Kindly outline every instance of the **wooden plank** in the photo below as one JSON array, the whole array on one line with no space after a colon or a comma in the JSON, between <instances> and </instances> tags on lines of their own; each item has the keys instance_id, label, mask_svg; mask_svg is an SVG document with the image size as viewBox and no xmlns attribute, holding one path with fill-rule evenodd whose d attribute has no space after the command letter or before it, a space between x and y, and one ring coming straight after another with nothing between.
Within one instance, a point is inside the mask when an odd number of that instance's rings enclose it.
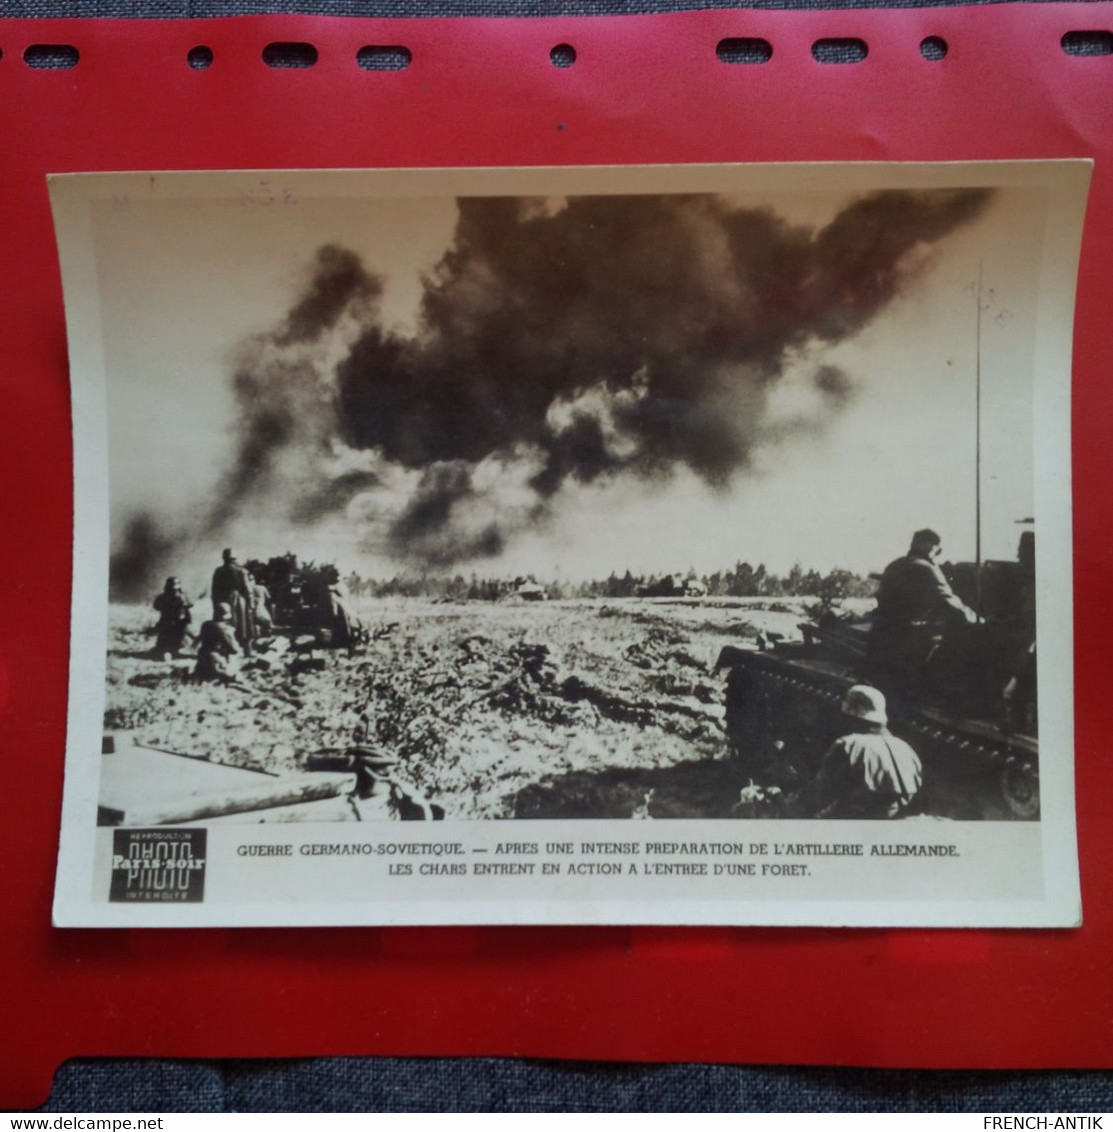
<instances>
[{"instance_id":1,"label":"wooden plank","mask_svg":"<svg viewBox=\"0 0 1113 1132\"><path fill-rule=\"evenodd\" d=\"M244 813L336 797L354 789L354 775L324 774L271 779L258 785L206 794L187 794L177 799L147 802L126 810L122 824L133 825L179 824L233 814Z\"/></svg>"},{"instance_id":2,"label":"wooden plank","mask_svg":"<svg viewBox=\"0 0 1113 1132\"><path fill-rule=\"evenodd\" d=\"M138 808L147 808L160 802L177 800L190 795L210 795L228 791L271 785L280 780L274 776L247 769L222 765L203 759L166 753L133 746L102 756L99 804L105 810L128 814Z\"/></svg>"},{"instance_id":3,"label":"wooden plank","mask_svg":"<svg viewBox=\"0 0 1113 1132\"><path fill-rule=\"evenodd\" d=\"M341 794L334 797L258 810L225 814L204 819L204 825L233 824L276 824L310 822L356 822L364 820L347 795ZM381 816L386 819L390 816L384 812Z\"/></svg>"},{"instance_id":4,"label":"wooden plank","mask_svg":"<svg viewBox=\"0 0 1113 1132\"><path fill-rule=\"evenodd\" d=\"M354 789L354 774L346 773L276 775L260 771L214 763L204 759L116 741L114 753L104 755L97 822L103 825L151 825L187 822L298 805L340 797Z\"/></svg>"}]
</instances>

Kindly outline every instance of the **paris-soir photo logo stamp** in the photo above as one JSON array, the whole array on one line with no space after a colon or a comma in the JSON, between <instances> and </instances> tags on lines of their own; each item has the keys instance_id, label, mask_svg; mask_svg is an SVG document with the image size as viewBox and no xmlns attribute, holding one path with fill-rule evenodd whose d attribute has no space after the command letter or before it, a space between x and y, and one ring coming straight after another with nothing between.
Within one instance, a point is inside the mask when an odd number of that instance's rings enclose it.
<instances>
[{"instance_id":1,"label":"paris-soir photo logo stamp","mask_svg":"<svg viewBox=\"0 0 1113 1132\"><path fill-rule=\"evenodd\" d=\"M149 902L170 903L199 902L203 901L206 858L206 829L115 829L114 836L110 891L110 902Z\"/></svg>"}]
</instances>

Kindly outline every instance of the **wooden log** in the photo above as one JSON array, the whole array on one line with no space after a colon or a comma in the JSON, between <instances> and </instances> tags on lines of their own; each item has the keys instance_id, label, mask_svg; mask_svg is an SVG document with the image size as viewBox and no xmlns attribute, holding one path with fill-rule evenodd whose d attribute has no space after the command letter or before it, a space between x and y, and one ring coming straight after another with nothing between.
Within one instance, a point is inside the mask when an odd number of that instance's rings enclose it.
<instances>
[{"instance_id":1,"label":"wooden log","mask_svg":"<svg viewBox=\"0 0 1113 1132\"><path fill-rule=\"evenodd\" d=\"M256 785L213 793L188 795L174 800L161 800L145 805L141 804L127 811L121 824L142 825L181 824L229 814L243 813L335 797L354 789L354 776L342 774L316 774L311 777L293 776L275 779Z\"/></svg>"},{"instance_id":2,"label":"wooden log","mask_svg":"<svg viewBox=\"0 0 1113 1132\"><path fill-rule=\"evenodd\" d=\"M361 820L360 812L350 798L340 795L335 797L260 810L222 815L205 819L202 824L207 826L240 824L286 824L308 822L357 822Z\"/></svg>"}]
</instances>

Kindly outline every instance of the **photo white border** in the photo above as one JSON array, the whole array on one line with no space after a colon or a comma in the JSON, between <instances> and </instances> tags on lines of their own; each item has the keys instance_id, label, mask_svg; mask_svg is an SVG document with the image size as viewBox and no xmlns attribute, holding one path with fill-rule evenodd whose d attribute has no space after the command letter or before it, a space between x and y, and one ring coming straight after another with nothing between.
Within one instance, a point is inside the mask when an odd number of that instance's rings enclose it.
<instances>
[{"instance_id":1,"label":"photo white border","mask_svg":"<svg viewBox=\"0 0 1113 1132\"><path fill-rule=\"evenodd\" d=\"M56 926L225 926L551 923L1001 927L1074 926L1081 922L1074 814L1070 450L1070 378L1074 299L1084 210L1092 162L1073 160L972 163L848 163L499 169L278 171L64 174L49 178L64 288L71 371L74 457L74 569L66 772L54 914ZM798 188L820 175L826 189L859 190L1008 186L1045 189L1049 200L1040 283L1034 368L1039 670L1041 819L1037 822L949 823L947 840L955 840L953 825L1018 844L1016 862L1037 861L1044 882L1031 899L998 899L977 889L967 899L688 899L670 895L642 899L616 898L603 886L587 884L578 899L537 899L530 893L493 901L482 894L463 899L396 899L384 891L376 898L314 900L302 889L262 901L234 891L198 904L109 904L105 846L113 831L96 827L105 690L108 572L108 505L106 377L90 206L134 190L141 176L152 199L222 197L252 189L263 178L315 197L550 195L653 192L722 193ZM806 825L809 841L890 841L902 823L731 821L729 833L710 829L726 822L669 823L668 840L685 840L675 829L696 823L704 840L788 840L791 824ZM233 839L275 837L341 841L340 826L210 826L207 885L223 894L215 873ZM447 822L417 829L422 823L392 823L391 840L461 840L462 833L490 841L507 822ZM639 822L549 822L563 840L579 840L578 826L588 824L592 840L647 840ZM501 831L524 840L532 823L517 821Z\"/></svg>"}]
</instances>

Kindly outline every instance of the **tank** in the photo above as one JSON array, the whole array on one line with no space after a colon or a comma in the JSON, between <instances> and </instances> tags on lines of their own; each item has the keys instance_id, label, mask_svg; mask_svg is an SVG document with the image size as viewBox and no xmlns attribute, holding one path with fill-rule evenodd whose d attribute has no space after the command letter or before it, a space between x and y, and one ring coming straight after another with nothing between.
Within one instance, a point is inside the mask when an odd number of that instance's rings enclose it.
<instances>
[{"instance_id":1,"label":"tank","mask_svg":"<svg viewBox=\"0 0 1113 1132\"><path fill-rule=\"evenodd\" d=\"M1034 667L1034 594L1030 559L1023 536L1017 561L970 563L944 568L956 593L983 615L980 623L935 639L914 688L895 693L871 669L872 613L852 616L829 608L799 625L799 639L772 639L760 634L752 647L724 647L717 666L726 672L726 732L732 752L755 783L790 790L813 778L831 741L847 729L840 703L851 684L874 683L888 692L890 729L916 749L924 767L924 785L916 809L923 814L962 820L1036 820L1040 811Z\"/></svg>"}]
</instances>

